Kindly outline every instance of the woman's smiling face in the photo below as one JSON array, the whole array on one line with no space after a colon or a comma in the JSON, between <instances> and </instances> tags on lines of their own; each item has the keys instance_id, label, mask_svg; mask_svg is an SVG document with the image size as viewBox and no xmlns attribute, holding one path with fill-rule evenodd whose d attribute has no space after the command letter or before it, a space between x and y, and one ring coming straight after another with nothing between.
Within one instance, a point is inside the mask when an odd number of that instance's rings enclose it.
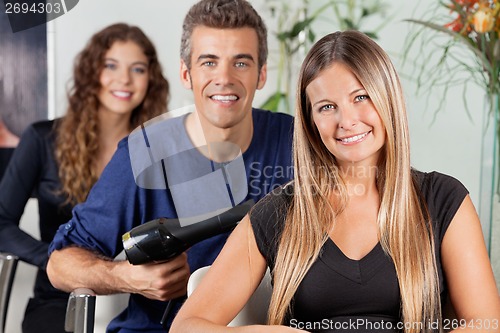
<instances>
[{"instance_id":1,"label":"woman's smiling face","mask_svg":"<svg viewBox=\"0 0 500 333\"><path fill-rule=\"evenodd\" d=\"M341 63L334 63L322 71L306 88L306 92L311 103L313 119L323 142L327 148L335 157L340 166L350 164L377 165L381 150L385 143L386 132L381 119L367 92L349 68Z\"/></svg>"}]
</instances>

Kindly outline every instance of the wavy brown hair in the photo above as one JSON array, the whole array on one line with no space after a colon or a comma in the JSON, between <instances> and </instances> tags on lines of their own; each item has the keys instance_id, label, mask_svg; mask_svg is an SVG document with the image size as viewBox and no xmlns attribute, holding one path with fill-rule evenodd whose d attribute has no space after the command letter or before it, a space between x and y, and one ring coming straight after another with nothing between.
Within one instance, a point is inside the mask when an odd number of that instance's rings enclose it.
<instances>
[{"instance_id":1,"label":"wavy brown hair","mask_svg":"<svg viewBox=\"0 0 500 333\"><path fill-rule=\"evenodd\" d=\"M75 60L72 86L68 95L69 104L66 115L56 122L56 142L55 153L59 168L59 175L62 185L61 191L67 198L65 203L75 204L85 201L88 193L99 177L96 165L99 148L98 142L99 132L98 110L99 104L98 94L101 88L100 81L100 76L105 64L105 54L115 42L124 42L131 41L137 44L141 48L148 59L149 79L147 91L144 101L133 110L130 120L130 129L137 127L142 123L166 111L169 95L169 85L162 73L162 69L158 59L156 50L153 44L140 28L122 23L118 23L107 27L93 35L88 43Z\"/></svg>"},{"instance_id":2,"label":"wavy brown hair","mask_svg":"<svg viewBox=\"0 0 500 333\"><path fill-rule=\"evenodd\" d=\"M294 166L294 185L295 193L279 244L274 273L274 287L268 319L271 324L282 324L290 314L290 309L294 294L309 269L317 259L337 216L342 212L349 200L346 187L334 156L326 148L313 121L311 103L306 93L306 88L321 72L335 63L342 63L350 69L367 92L384 124L386 135L385 144L378 167L377 186L381 200L377 219L379 240L384 250L393 260L398 278L401 297L401 311L406 333L415 333L428 330L426 323L440 319L440 299L432 230L427 209L420 197L418 187L413 178L410 163L409 134L405 103L398 75L387 54L370 38L358 31L346 31L329 34L314 45L304 60L300 73L293 148ZM333 195L334 191L340 193L342 200L333 204L329 200ZM411 323L422 323L422 329Z\"/></svg>"}]
</instances>

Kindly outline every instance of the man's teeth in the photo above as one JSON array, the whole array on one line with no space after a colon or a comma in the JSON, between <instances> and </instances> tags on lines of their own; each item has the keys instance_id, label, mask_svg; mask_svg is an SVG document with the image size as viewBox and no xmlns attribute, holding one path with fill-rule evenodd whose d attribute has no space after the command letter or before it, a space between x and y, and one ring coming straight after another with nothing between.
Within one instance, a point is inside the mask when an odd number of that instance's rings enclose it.
<instances>
[{"instance_id":1,"label":"man's teeth","mask_svg":"<svg viewBox=\"0 0 500 333\"><path fill-rule=\"evenodd\" d=\"M235 95L213 95L211 98L218 101L233 101L237 100L237 96Z\"/></svg>"},{"instance_id":2,"label":"man's teeth","mask_svg":"<svg viewBox=\"0 0 500 333\"><path fill-rule=\"evenodd\" d=\"M112 91L113 95L118 96L116 97L127 98L129 97L133 94L129 92L117 91Z\"/></svg>"},{"instance_id":3,"label":"man's teeth","mask_svg":"<svg viewBox=\"0 0 500 333\"><path fill-rule=\"evenodd\" d=\"M345 143L349 143L357 141L365 137L370 132L367 132L365 133L351 137L342 139L339 140Z\"/></svg>"}]
</instances>

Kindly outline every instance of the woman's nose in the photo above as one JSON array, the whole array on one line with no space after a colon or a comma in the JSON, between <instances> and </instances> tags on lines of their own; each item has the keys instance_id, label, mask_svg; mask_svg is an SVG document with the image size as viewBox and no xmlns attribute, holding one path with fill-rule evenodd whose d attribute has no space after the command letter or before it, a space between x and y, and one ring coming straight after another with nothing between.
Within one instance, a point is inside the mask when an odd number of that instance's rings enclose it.
<instances>
[{"instance_id":1,"label":"woman's nose","mask_svg":"<svg viewBox=\"0 0 500 333\"><path fill-rule=\"evenodd\" d=\"M356 126L357 120L357 118L355 112L351 107L346 106L344 107L339 108L339 112L337 113L338 117L338 127L347 130L351 129Z\"/></svg>"}]
</instances>

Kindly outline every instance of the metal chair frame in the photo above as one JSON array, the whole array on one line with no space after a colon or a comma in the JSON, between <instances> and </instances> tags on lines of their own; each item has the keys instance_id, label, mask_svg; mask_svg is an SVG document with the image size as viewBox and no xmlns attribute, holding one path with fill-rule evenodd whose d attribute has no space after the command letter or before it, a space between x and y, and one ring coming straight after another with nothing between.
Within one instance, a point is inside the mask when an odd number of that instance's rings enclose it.
<instances>
[{"instance_id":1,"label":"metal chair frame","mask_svg":"<svg viewBox=\"0 0 500 333\"><path fill-rule=\"evenodd\" d=\"M10 297L11 294L13 281L14 279L18 261L18 257L8 253L0 253L0 333L4 333Z\"/></svg>"},{"instance_id":2,"label":"metal chair frame","mask_svg":"<svg viewBox=\"0 0 500 333\"><path fill-rule=\"evenodd\" d=\"M71 292L68 301L65 322L65 329L67 332L82 333L94 333L95 317L95 312L96 294L91 289L83 288L78 288Z\"/></svg>"}]
</instances>

